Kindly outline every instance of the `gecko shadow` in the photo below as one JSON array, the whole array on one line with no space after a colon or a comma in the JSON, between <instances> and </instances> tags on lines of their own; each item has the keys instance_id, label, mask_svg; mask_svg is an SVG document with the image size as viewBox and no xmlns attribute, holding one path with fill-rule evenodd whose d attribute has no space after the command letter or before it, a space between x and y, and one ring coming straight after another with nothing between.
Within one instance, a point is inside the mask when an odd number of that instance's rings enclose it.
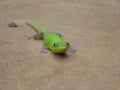
<instances>
[{"instance_id":1,"label":"gecko shadow","mask_svg":"<svg viewBox=\"0 0 120 90\"><path fill-rule=\"evenodd\" d=\"M68 55L65 53L52 53L54 57L55 57L59 59L66 60L64 59L68 58Z\"/></svg>"}]
</instances>

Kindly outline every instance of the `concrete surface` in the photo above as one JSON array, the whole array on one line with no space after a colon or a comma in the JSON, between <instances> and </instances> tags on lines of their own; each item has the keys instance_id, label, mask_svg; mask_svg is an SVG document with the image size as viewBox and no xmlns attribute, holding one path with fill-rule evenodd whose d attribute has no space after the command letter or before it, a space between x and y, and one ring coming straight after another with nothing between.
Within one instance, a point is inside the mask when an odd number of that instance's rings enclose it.
<instances>
[{"instance_id":1,"label":"concrete surface","mask_svg":"<svg viewBox=\"0 0 120 90\"><path fill-rule=\"evenodd\" d=\"M0 0L0 90L120 90L120 1L118 0ZM29 34L34 33L33 29L23 23L27 21L32 21L40 23L43 26L45 26L55 31L55 32L59 32L63 34L63 38L67 40L77 49L77 53L66 53L66 55L58 55L54 54L50 51L45 54L40 54L40 49L43 41L28 40L25 35ZM14 22L18 24L18 28L9 28L8 25L10 22Z\"/></svg>"}]
</instances>

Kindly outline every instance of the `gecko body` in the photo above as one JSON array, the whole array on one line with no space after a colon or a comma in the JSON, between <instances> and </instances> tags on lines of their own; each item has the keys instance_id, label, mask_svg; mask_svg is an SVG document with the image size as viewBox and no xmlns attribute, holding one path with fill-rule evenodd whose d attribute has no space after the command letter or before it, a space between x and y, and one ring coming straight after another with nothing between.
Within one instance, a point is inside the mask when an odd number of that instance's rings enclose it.
<instances>
[{"instance_id":1,"label":"gecko body","mask_svg":"<svg viewBox=\"0 0 120 90\"><path fill-rule=\"evenodd\" d=\"M69 42L65 41L62 37L61 34L53 32L47 28L43 27L36 23L31 23L27 22L26 24L32 27L36 32L35 34L29 35L28 34L28 38L41 39L43 39L44 42L42 46L41 51L42 53L46 53L48 48L49 49L53 52L56 53L66 53L67 51L74 52L77 50L75 49L71 46Z\"/></svg>"}]
</instances>

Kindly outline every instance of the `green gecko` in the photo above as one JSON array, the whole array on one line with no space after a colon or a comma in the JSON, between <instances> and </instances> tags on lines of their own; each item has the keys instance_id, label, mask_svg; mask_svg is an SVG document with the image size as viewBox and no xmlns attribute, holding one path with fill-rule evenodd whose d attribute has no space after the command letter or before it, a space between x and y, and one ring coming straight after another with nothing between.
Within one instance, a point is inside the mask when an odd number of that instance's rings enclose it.
<instances>
[{"instance_id":1,"label":"green gecko","mask_svg":"<svg viewBox=\"0 0 120 90\"><path fill-rule=\"evenodd\" d=\"M44 27L40 26L36 23L31 23L27 22L26 24L32 27L37 33L29 35L28 36L29 40L30 38L39 39L43 39L44 41L43 45L42 46L41 51L42 53L46 53L48 48L49 49L53 52L56 53L66 53L67 51L74 52L77 50L73 48L70 44L70 43L64 40L63 39L61 35L62 34L56 33L55 33Z\"/></svg>"}]
</instances>

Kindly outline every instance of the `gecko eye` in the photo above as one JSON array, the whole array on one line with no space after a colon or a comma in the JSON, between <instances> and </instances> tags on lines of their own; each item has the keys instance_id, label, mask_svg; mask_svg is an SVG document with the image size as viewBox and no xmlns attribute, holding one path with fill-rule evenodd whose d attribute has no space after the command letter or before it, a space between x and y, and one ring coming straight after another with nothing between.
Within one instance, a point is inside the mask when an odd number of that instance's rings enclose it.
<instances>
[{"instance_id":1,"label":"gecko eye","mask_svg":"<svg viewBox=\"0 0 120 90\"><path fill-rule=\"evenodd\" d=\"M55 47L59 44L56 42L52 45Z\"/></svg>"}]
</instances>

